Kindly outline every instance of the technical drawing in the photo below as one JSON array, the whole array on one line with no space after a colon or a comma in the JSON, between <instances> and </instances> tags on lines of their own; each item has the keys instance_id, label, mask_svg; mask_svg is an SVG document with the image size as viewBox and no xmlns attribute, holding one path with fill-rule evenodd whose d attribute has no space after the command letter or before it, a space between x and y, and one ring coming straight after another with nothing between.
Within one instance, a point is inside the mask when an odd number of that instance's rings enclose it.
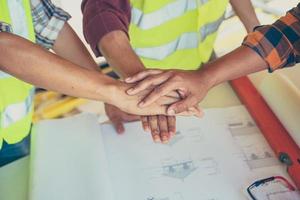
<instances>
[{"instance_id":1,"label":"technical drawing","mask_svg":"<svg viewBox=\"0 0 300 200\"><path fill-rule=\"evenodd\" d=\"M184 200L184 199L181 193L175 193L169 197L156 197L152 196L147 198L146 200Z\"/></svg>"},{"instance_id":2,"label":"technical drawing","mask_svg":"<svg viewBox=\"0 0 300 200\"><path fill-rule=\"evenodd\" d=\"M286 200L299 200L300 198L300 192L298 191L294 191L287 190L283 191L278 191L267 194L267 200L279 200L277 199Z\"/></svg>"},{"instance_id":3,"label":"technical drawing","mask_svg":"<svg viewBox=\"0 0 300 200\"><path fill-rule=\"evenodd\" d=\"M214 158L208 157L206 158L199 159L199 164L197 166L199 170L198 169L199 173L201 173L207 175L214 175L218 174L219 170L219 166L217 161Z\"/></svg>"},{"instance_id":4,"label":"technical drawing","mask_svg":"<svg viewBox=\"0 0 300 200\"><path fill-rule=\"evenodd\" d=\"M272 150L269 146L264 137L258 128L255 123L249 120L244 121L246 122L241 122L229 123L228 126L232 136L239 147L241 149L242 155L249 168L252 170L254 169L272 166L278 165L279 163L274 154Z\"/></svg>"},{"instance_id":5,"label":"technical drawing","mask_svg":"<svg viewBox=\"0 0 300 200\"><path fill-rule=\"evenodd\" d=\"M174 136L169 142L168 145L171 147L181 142L185 139L187 140L191 140L193 142L198 142L202 140L203 140L203 133L202 133L200 128L198 127L193 127L195 128L190 128L186 130L182 131L177 131Z\"/></svg>"},{"instance_id":6,"label":"technical drawing","mask_svg":"<svg viewBox=\"0 0 300 200\"><path fill-rule=\"evenodd\" d=\"M163 172L161 173L165 176L166 176L179 179L183 181L183 180L194 172L197 168L196 166L195 168L194 161L189 159L188 160L182 161L168 161L163 164L162 169Z\"/></svg>"},{"instance_id":7,"label":"technical drawing","mask_svg":"<svg viewBox=\"0 0 300 200\"><path fill-rule=\"evenodd\" d=\"M172 146L184 139L184 138L183 134L179 131L178 130L169 142L168 145L171 146Z\"/></svg>"}]
</instances>

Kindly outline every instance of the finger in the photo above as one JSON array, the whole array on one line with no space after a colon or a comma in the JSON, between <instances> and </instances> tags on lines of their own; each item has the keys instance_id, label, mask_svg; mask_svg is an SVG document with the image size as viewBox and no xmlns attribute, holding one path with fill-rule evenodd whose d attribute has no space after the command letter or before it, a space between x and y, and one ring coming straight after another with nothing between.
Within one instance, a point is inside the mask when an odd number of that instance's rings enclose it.
<instances>
[{"instance_id":1,"label":"finger","mask_svg":"<svg viewBox=\"0 0 300 200\"><path fill-rule=\"evenodd\" d=\"M148 117L146 116L141 116L141 118L140 116L141 120L144 131L148 132L149 130L150 132L150 126L148 121Z\"/></svg>"},{"instance_id":2,"label":"finger","mask_svg":"<svg viewBox=\"0 0 300 200\"><path fill-rule=\"evenodd\" d=\"M168 130L171 137L175 135L176 131L176 117L174 116L169 116L167 117L168 125Z\"/></svg>"},{"instance_id":3,"label":"finger","mask_svg":"<svg viewBox=\"0 0 300 200\"><path fill-rule=\"evenodd\" d=\"M140 116L139 115L135 115L129 114L124 112L122 116L123 121L127 122L131 122L140 120Z\"/></svg>"},{"instance_id":4,"label":"finger","mask_svg":"<svg viewBox=\"0 0 300 200\"><path fill-rule=\"evenodd\" d=\"M125 129L123 125L122 120L120 117L115 117L110 119L117 133L120 134L124 133Z\"/></svg>"},{"instance_id":5,"label":"finger","mask_svg":"<svg viewBox=\"0 0 300 200\"><path fill-rule=\"evenodd\" d=\"M163 72L162 70L157 70L154 69L150 70L146 70L138 73L132 76L125 79L125 82L128 83L134 83L142 80L151 75L159 74Z\"/></svg>"},{"instance_id":6,"label":"finger","mask_svg":"<svg viewBox=\"0 0 300 200\"><path fill-rule=\"evenodd\" d=\"M161 84L170 78L171 74L170 72L166 72L156 75L150 76L146 78L142 81L138 83L134 86L131 88L127 90L127 94L131 95L135 95L149 88L151 88Z\"/></svg>"},{"instance_id":7,"label":"finger","mask_svg":"<svg viewBox=\"0 0 300 200\"><path fill-rule=\"evenodd\" d=\"M182 98L179 93L180 92L174 91L172 91L165 96L175 98L179 99Z\"/></svg>"},{"instance_id":8,"label":"finger","mask_svg":"<svg viewBox=\"0 0 300 200\"><path fill-rule=\"evenodd\" d=\"M150 116L149 119L149 121L151 132L152 137L154 142L158 143L161 142L160 138L158 125L157 116Z\"/></svg>"},{"instance_id":9,"label":"finger","mask_svg":"<svg viewBox=\"0 0 300 200\"><path fill-rule=\"evenodd\" d=\"M169 140L170 136L168 130L168 125L167 116L161 115L159 115L158 118L158 123L160 135L160 140L161 138L162 143L166 144Z\"/></svg>"},{"instance_id":10,"label":"finger","mask_svg":"<svg viewBox=\"0 0 300 200\"><path fill-rule=\"evenodd\" d=\"M184 112L184 111L188 111L190 107L191 107L195 106L198 102L197 103L197 99L192 96L190 96L186 98L173 104L168 107L167 111L168 115L173 115Z\"/></svg>"},{"instance_id":11,"label":"finger","mask_svg":"<svg viewBox=\"0 0 300 200\"><path fill-rule=\"evenodd\" d=\"M193 115L199 118L202 118L204 114L203 110L197 105L198 106L195 106L191 108L188 109L193 111L192 112L195 114Z\"/></svg>"},{"instance_id":12,"label":"finger","mask_svg":"<svg viewBox=\"0 0 300 200\"><path fill-rule=\"evenodd\" d=\"M175 83L170 80L161 85L154 88L150 93L150 94L145 97L139 104L140 107L145 107L153 103L161 97L166 95L170 93L172 91L178 89L175 87L177 87L176 83Z\"/></svg>"}]
</instances>

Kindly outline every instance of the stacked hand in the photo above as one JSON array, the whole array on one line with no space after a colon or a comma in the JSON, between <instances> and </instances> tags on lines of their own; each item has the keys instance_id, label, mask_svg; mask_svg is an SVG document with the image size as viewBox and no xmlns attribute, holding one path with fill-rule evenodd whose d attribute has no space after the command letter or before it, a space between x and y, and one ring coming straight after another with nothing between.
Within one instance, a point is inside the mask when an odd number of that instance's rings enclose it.
<instances>
[{"instance_id":1,"label":"stacked hand","mask_svg":"<svg viewBox=\"0 0 300 200\"><path fill-rule=\"evenodd\" d=\"M148 70L139 73L125 80L128 83L137 83L126 92L130 95L138 95L145 90L153 88L150 93L148 93L138 105L142 108L150 106L155 102L166 95L173 91L175 91L179 94L181 98L179 101L175 102L168 106L167 111L167 115L172 115L179 114L183 112L188 111L198 105L199 102L204 98L208 91L214 84L214 78L208 76L205 72L205 70L200 71L191 71L173 70L169 71L155 70ZM199 113L194 113L198 116L201 116L201 113L197 112Z\"/></svg>"},{"instance_id":2,"label":"stacked hand","mask_svg":"<svg viewBox=\"0 0 300 200\"><path fill-rule=\"evenodd\" d=\"M152 137L155 142L161 142L166 143L175 134L176 130L176 120L175 116L166 116L167 106L180 100L181 100L181 95L175 91L171 91L153 102L153 103L145 108L141 108L137 106L150 92L156 89L150 86L132 96L128 96L125 92L130 88L126 84L120 83L116 92L116 100L122 99L122 101L111 102L118 107L107 104L105 105L105 109L107 114L115 127L116 131L120 133L124 132L124 128L122 122L135 121L141 119L144 130L151 131ZM200 116L201 112L197 106L187 109L179 114L182 115L195 115ZM140 115L140 116L128 114L126 113L132 113ZM122 96L126 95L126 97ZM119 107L120 109L116 108Z\"/></svg>"}]
</instances>

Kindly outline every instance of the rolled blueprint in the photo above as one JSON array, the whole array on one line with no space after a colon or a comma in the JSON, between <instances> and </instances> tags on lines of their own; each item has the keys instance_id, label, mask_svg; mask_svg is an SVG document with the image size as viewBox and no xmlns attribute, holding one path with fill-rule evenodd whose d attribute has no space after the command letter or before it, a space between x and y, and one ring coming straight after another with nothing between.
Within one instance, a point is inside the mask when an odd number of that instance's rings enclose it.
<instances>
[{"instance_id":1,"label":"rolled blueprint","mask_svg":"<svg viewBox=\"0 0 300 200\"><path fill-rule=\"evenodd\" d=\"M297 87L295 82L291 81L291 79L286 75L282 73L278 74L273 74L270 76L266 76L262 81L257 88L268 104L285 127L297 144L300 146L300 87Z\"/></svg>"}]
</instances>

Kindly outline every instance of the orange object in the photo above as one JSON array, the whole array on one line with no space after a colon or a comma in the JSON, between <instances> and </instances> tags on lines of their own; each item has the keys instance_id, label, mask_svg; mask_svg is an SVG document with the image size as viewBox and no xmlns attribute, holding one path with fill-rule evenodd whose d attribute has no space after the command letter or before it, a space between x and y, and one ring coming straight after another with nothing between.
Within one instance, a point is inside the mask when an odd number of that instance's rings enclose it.
<instances>
[{"instance_id":1,"label":"orange object","mask_svg":"<svg viewBox=\"0 0 300 200\"><path fill-rule=\"evenodd\" d=\"M239 98L246 107L249 112L254 119L260 129L277 156L279 160L287 165L287 170L292 179L295 183L297 188L300 189L300 149L291 137L285 128L276 116L263 98L259 93L251 82L247 77L243 77L238 79L231 81L231 85L237 94Z\"/></svg>"}]
</instances>

